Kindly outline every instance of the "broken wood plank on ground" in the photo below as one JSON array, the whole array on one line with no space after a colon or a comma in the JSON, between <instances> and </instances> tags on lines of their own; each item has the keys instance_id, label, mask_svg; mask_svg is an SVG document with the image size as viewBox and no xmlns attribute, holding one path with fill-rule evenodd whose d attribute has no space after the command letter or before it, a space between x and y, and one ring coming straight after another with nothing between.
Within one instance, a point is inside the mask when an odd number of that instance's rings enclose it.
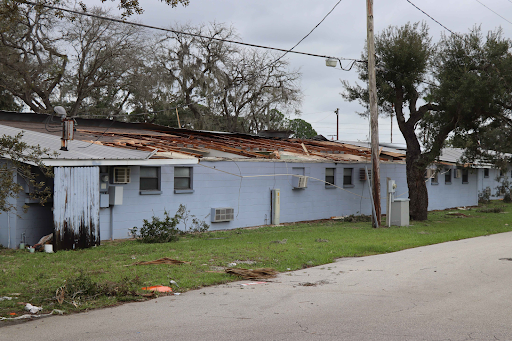
<instances>
[{"instance_id":1,"label":"broken wood plank on ground","mask_svg":"<svg viewBox=\"0 0 512 341\"><path fill-rule=\"evenodd\" d=\"M259 279L272 278L276 277L277 273L278 273L275 269L269 268L248 269L238 268L228 268L224 270L226 273L241 277L245 279Z\"/></svg>"},{"instance_id":2,"label":"broken wood plank on ground","mask_svg":"<svg viewBox=\"0 0 512 341\"><path fill-rule=\"evenodd\" d=\"M140 261L133 264L134 265L143 265L162 264L168 264L177 265L184 264L188 264L191 262L187 262L173 259L166 257L151 261Z\"/></svg>"}]
</instances>

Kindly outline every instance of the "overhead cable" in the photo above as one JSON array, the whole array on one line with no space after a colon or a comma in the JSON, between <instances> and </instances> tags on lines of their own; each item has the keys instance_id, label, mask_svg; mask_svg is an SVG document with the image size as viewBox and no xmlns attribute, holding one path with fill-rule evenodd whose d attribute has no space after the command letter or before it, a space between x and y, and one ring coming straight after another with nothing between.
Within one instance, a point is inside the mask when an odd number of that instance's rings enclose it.
<instances>
[{"instance_id":1,"label":"overhead cable","mask_svg":"<svg viewBox=\"0 0 512 341\"><path fill-rule=\"evenodd\" d=\"M288 53L292 53L310 56L322 58L333 58L343 60L362 61L354 58L330 57L332 56L320 55L311 53L295 51L284 49L260 45L225 39L205 36L198 34L186 32L165 28L127 21L119 19L97 15L95 14L83 12L45 4L26 1L24 3L35 6L40 6L59 11L105 20L139 27L185 35L201 38L247 46L264 49L280 51Z\"/></svg>"},{"instance_id":2,"label":"overhead cable","mask_svg":"<svg viewBox=\"0 0 512 341\"><path fill-rule=\"evenodd\" d=\"M273 177L279 176L294 177L305 177L301 175L287 173L283 174L269 174L249 175L245 175L237 174L226 171L216 168L204 165L200 161L197 165L216 171L231 175L242 179L245 178L250 178ZM331 183L325 181L321 179L316 178L309 176L304 176L306 177L326 184L342 190L356 196L360 197L364 199L370 199L360 195L356 193L350 191ZM231 161L235 161L232 158ZM240 167L239 170L240 172Z\"/></svg>"},{"instance_id":3,"label":"overhead cable","mask_svg":"<svg viewBox=\"0 0 512 341\"><path fill-rule=\"evenodd\" d=\"M455 35L457 35L456 33L449 29L441 23L435 19L423 10L421 9L409 0L405 0L408 2L417 9L427 16L435 22L451 33Z\"/></svg>"},{"instance_id":4,"label":"overhead cable","mask_svg":"<svg viewBox=\"0 0 512 341\"><path fill-rule=\"evenodd\" d=\"M292 50L297 46L311 34L334 10L342 0L339 0L334 6L314 28L296 44L289 50L272 47L247 43L225 39L205 36L197 34L170 29L127 21L122 20L74 10L44 4L40 4L29 1L24 2L27 4L35 6L40 6L55 10L98 19L145 28L157 30L207 39L252 47L257 48L266 49L284 52L285 53L266 66L268 67L273 65L288 53L291 53L316 57L327 59L335 59L339 60L341 66L341 60L348 60L352 61L350 68L348 70L342 69L348 71L351 69L355 62L366 62L361 60L352 58L334 57L297 51ZM155 114L167 110L171 110L186 107L194 103L186 103L175 107L148 113L134 114L138 115ZM220 92L221 93L237 85L234 84ZM218 95L219 93L210 95L213 96Z\"/></svg>"},{"instance_id":5,"label":"overhead cable","mask_svg":"<svg viewBox=\"0 0 512 341\"><path fill-rule=\"evenodd\" d=\"M295 52L292 50L305 40L315 29L319 27L319 25L323 23L323 22L334 10L343 0L339 0L334 6L323 18L313 29L291 48L280 57L274 61L274 63L278 61L282 58L288 53L291 52Z\"/></svg>"},{"instance_id":6,"label":"overhead cable","mask_svg":"<svg viewBox=\"0 0 512 341\"><path fill-rule=\"evenodd\" d=\"M490 8L489 7L478 0L476 0L477 2L501 18L511 24L512 24L512 22L507 19L495 11Z\"/></svg>"}]
</instances>

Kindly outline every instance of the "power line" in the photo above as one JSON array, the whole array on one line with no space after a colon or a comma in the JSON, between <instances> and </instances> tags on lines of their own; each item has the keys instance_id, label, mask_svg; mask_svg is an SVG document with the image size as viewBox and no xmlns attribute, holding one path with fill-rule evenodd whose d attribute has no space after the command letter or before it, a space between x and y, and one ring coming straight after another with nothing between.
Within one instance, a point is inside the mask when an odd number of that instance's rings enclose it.
<instances>
[{"instance_id":1,"label":"power line","mask_svg":"<svg viewBox=\"0 0 512 341\"><path fill-rule=\"evenodd\" d=\"M116 18L106 17L90 13L76 11L74 10L44 4L40 4L29 1L25 1L24 3L35 6L40 6L58 11L60 11L78 15L86 16L98 19L145 28L178 34L224 42L258 48L298 54L322 58L326 59L331 58L343 60L348 60L361 62L361 60L353 58L334 57L304 52L295 51L272 47L254 44L219 38L205 36L198 34L180 31L154 26L117 19ZM301 41L305 39L306 35Z\"/></svg>"},{"instance_id":2,"label":"power line","mask_svg":"<svg viewBox=\"0 0 512 341\"><path fill-rule=\"evenodd\" d=\"M331 116L332 112L333 111L328 111L328 114L327 114L322 118L319 120L311 122L309 123L314 124L320 122L324 120L328 117Z\"/></svg>"},{"instance_id":3,"label":"power line","mask_svg":"<svg viewBox=\"0 0 512 341\"><path fill-rule=\"evenodd\" d=\"M442 24L427 13L421 9L409 0L405 0L408 2L417 9L427 16L432 20L438 24L451 33L455 35L457 34L455 33Z\"/></svg>"},{"instance_id":4,"label":"power line","mask_svg":"<svg viewBox=\"0 0 512 341\"><path fill-rule=\"evenodd\" d=\"M89 17L113 22L162 31L202 38L223 42L265 49L286 52L268 65L264 69L269 67L277 62L288 53L292 53L328 59L333 58L340 60L349 60L353 61L352 65L356 62L365 62L358 59L351 58L335 57L328 56L296 51L291 51L311 34L334 10L342 0L339 0L334 6L314 28L296 44L292 48L287 50L278 48L254 44L240 42L226 39L204 36L203 35L163 28L144 24L136 23L89 13L82 12L44 4L39 4L29 1L24 2L27 4L35 6L40 6L58 11L60 11ZM150 112L155 114L167 110L172 110L188 106L195 102L191 102L171 108L152 112ZM218 93L212 94L211 97L222 93L238 85L234 84ZM131 116L129 115L115 115L118 116ZM144 115L148 113L141 113L140 115Z\"/></svg>"},{"instance_id":5,"label":"power line","mask_svg":"<svg viewBox=\"0 0 512 341\"><path fill-rule=\"evenodd\" d=\"M334 6L323 18L313 29L298 42L290 49L286 52L280 57L274 61L274 63L276 62L285 56L287 53L292 52L292 50L296 47L312 33L315 29L319 27L319 25L323 23L323 22L334 10L343 0L339 0Z\"/></svg>"},{"instance_id":6,"label":"power line","mask_svg":"<svg viewBox=\"0 0 512 341\"><path fill-rule=\"evenodd\" d=\"M302 113L301 111L300 115L302 116L307 115L322 114L321 113L331 112L331 110L326 110L322 111L318 111L314 112Z\"/></svg>"},{"instance_id":7,"label":"power line","mask_svg":"<svg viewBox=\"0 0 512 341\"><path fill-rule=\"evenodd\" d=\"M495 11L490 8L489 7L478 0L475 1L477 2L501 18L511 24L512 24L512 22L507 19L499 14ZM509 0L509 2L512 2L512 1Z\"/></svg>"}]
</instances>

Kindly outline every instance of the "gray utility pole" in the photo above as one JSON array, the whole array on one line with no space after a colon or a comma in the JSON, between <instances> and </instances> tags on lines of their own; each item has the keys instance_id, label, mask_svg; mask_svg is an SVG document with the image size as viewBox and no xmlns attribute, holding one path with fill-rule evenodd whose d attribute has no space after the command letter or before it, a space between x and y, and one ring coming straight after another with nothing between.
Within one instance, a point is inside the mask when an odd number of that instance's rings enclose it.
<instances>
[{"instance_id":1,"label":"gray utility pole","mask_svg":"<svg viewBox=\"0 0 512 341\"><path fill-rule=\"evenodd\" d=\"M376 82L375 57L373 11L373 0L367 0L367 33L368 55L369 89L370 114L371 134L371 148L372 170L372 183L373 203L375 214L375 216L373 224L376 228L380 226L381 220L380 187L379 145L378 118Z\"/></svg>"},{"instance_id":2,"label":"gray utility pole","mask_svg":"<svg viewBox=\"0 0 512 341\"><path fill-rule=\"evenodd\" d=\"M339 109L338 107L335 111L337 118L337 124L336 122L337 128L337 132L336 136L338 141L339 139Z\"/></svg>"}]
</instances>

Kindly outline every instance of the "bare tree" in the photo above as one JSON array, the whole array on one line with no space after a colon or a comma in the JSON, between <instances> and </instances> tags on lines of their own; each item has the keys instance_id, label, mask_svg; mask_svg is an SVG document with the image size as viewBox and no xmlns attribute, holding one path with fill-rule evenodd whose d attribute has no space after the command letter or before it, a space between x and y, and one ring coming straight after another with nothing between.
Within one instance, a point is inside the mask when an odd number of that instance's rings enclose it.
<instances>
[{"instance_id":1,"label":"bare tree","mask_svg":"<svg viewBox=\"0 0 512 341\"><path fill-rule=\"evenodd\" d=\"M2 21L0 33L0 69L2 73L0 80L0 90L5 90L21 100L34 112L52 112L54 103L65 106L69 114L73 116L83 111L104 116L122 111L145 71L144 61L146 48L144 32L132 26L106 20L82 16L72 17L58 16L52 11L25 6L18 12L20 20L16 22L9 20ZM101 15L107 14L102 10L94 7L91 12Z\"/></svg>"},{"instance_id":2,"label":"bare tree","mask_svg":"<svg viewBox=\"0 0 512 341\"><path fill-rule=\"evenodd\" d=\"M271 109L277 109L287 113L297 107L301 99L301 92L298 83L300 76L299 71L289 71L287 61L267 53L260 53L253 49L244 49L221 41L199 37L198 35L216 38L233 40L237 38L233 29L220 24L213 24L196 28L187 26L174 28L173 30L195 34L191 36L177 33L160 42L155 53L155 67L162 72L167 87L174 95L173 101L188 107L193 117L190 126L196 129L211 129L233 131L254 132L269 124Z\"/></svg>"},{"instance_id":3,"label":"bare tree","mask_svg":"<svg viewBox=\"0 0 512 341\"><path fill-rule=\"evenodd\" d=\"M227 60L222 74L218 79L220 89L225 89L221 94L213 97L215 112L224 118L224 129L230 131L256 132L260 130L267 129L279 123L274 120L273 110L278 110L287 114L296 110L301 101L302 94L298 83L301 74L297 71L289 71L287 61L268 53L261 53L253 49L245 49Z\"/></svg>"},{"instance_id":4,"label":"bare tree","mask_svg":"<svg viewBox=\"0 0 512 341\"><path fill-rule=\"evenodd\" d=\"M49 112L53 110L52 101L65 74L68 63L68 57L62 50L62 37L55 36L54 31L60 20L47 10L35 11L28 7L24 7L24 11L20 11L16 16L16 20L11 20L11 14L0 13L0 70L2 75L0 79L0 87L20 99L35 112Z\"/></svg>"},{"instance_id":5,"label":"bare tree","mask_svg":"<svg viewBox=\"0 0 512 341\"><path fill-rule=\"evenodd\" d=\"M80 16L63 27L63 38L73 49L69 71L69 77L66 81L65 91L62 92L70 102L70 114L75 115L81 111L96 112L100 115L115 114L121 112L142 79L145 72L144 60L147 49L144 42L146 37L143 31L132 26L90 17ZM93 8L92 13L105 16L106 12L98 8Z\"/></svg>"},{"instance_id":6,"label":"bare tree","mask_svg":"<svg viewBox=\"0 0 512 341\"><path fill-rule=\"evenodd\" d=\"M193 34L194 36L175 33L162 40L156 46L154 66L163 74L163 80L170 91L175 94L175 101L180 101L186 104L193 115L192 126L197 129L204 129L207 125L206 116L208 116L205 95L218 89L216 79L229 55L237 53L236 49L229 44L220 41L207 38L198 37L198 35L221 39L236 39L233 30L222 25L212 24L213 25L196 27L186 26L175 27L174 30Z\"/></svg>"}]
</instances>

